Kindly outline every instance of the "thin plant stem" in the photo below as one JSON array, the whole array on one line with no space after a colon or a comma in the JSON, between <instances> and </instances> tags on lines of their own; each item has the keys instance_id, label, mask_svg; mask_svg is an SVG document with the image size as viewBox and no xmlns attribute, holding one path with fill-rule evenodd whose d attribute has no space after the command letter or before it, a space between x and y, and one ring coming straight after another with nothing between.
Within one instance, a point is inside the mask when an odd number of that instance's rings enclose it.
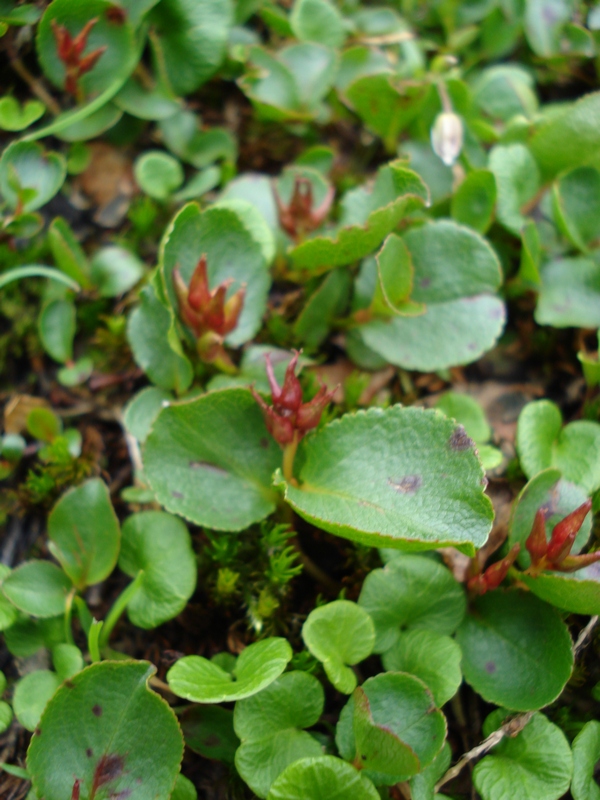
<instances>
[{"instance_id":1,"label":"thin plant stem","mask_svg":"<svg viewBox=\"0 0 600 800\"><path fill-rule=\"evenodd\" d=\"M124 590L117 598L105 620L100 639L100 645L101 649L107 645L111 634L115 626L129 603L140 587L143 579L144 571L140 570L136 577Z\"/></svg>"},{"instance_id":2,"label":"thin plant stem","mask_svg":"<svg viewBox=\"0 0 600 800\"><path fill-rule=\"evenodd\" d=\"M65 606L65 617L64 621L65 629L65 637L67 644L73 645L75 644L71 627L71 620L73 603L76 593L76 589L74 586L67 596Z\"/></svg>"},{"instance_id":3,"label":"thin plant stem","mask_svg":"<svg viewBox=\"0 0 600 800\"><path fill-rule=\"evenodd\" d=\"M299 438L298 431L294 431L293 438L291 442L285 446L283 453L283 473L285 480L289 483L294 483L293 470L294 461L299 443Z\"/></svg>"}]
</instances>

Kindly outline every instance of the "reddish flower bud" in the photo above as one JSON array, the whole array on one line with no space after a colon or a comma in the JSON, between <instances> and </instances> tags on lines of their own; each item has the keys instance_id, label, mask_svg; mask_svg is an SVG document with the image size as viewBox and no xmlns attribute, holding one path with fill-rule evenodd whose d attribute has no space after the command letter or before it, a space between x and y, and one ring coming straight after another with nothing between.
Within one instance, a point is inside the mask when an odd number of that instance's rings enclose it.
<instances>
[{"instance_id":1,"label":"reddish flower bud","mask_svg":"<svg viewBox=\"0 0 600 800\"><path fill-rule=\"evenodd\" d=\"M283 387L280 387L275 377L269 353L265 356L265 360L267 375L269 382L274 406L280 407L280 411L284 410L297 412L302 403L302 391L300 383L296 376L295 371L299 356L299 352L295 350L295 354L287 366L284 381Z\"/></svg>"},{"instance_id":2,"label":"reddish flower bud","mask_svg":"<svg viewBox=\"0 0 600 800\"><path fill-rule=\"evenodd\" d=\"M506 557L488 567L484 572L471 578L467 583L467 587L471 592L482 595L494 589L498 588L507 575L510 568L515 561L520 551L520 543L516 543L511 549Z\"/></svg>"},{"instance_id":3,"label":"reddish flower bud","mask_svg":"<svg viewBox=\"0 0 600 800\"><path fill-rule=\"evenodd\" d=\"M592 507L592 501L589 499L574 511L568 515L554 527L547 551L547 559L555 565L559 564L569 555L576 537L587 515L590 511Z\"/></svg>"},{"instance_id":4,"label":"reddish flower bud","mask_svg":"<svg viewBox=\"0 0 600 800\"><path fill-rule=\"evenodd\" d=\"M314 230L322 224L328 214L334 199L335 191L333 187L329 187L324 199L317 208L313 208L313 191L310 179L296 175L292 195L288 205L284 204L274 183L273 192L278 211L280 224L289 236L296 240L306 233Z\"/></svg>"},{"instance_id":5,"label":"reddish flower bud","mask_svg":"<svg viewBox=\"0 0 600 800\"><path fill-rule=\"evenodd\" d=\"M321 418L324 409L331 401L336 390L327 391L326 386L321 386L318 392L312 400L302 405L298 411L296 418L296 427L303 432L313 429L317 426Z\"/></svg>"},{"instance_id":6,"label":"reddish flower bud","mask_svg":"<svg viewBox=\"0 0 600 800\"><path fill-rule=\"evenodd\" d=\"M584 568L599 561L600 561L600 551L596 551L589 553L575 556L569 555L564 558L558 565L553 565L553 568L562 572L573 572Z\"/></svg>"},{"instance_id":7,"label":"reddish flower bud","mask_svg":"<svg viewBox=\"0 0 600 800\"><path fill-rule=\"evenodd\" d=\"M107 46L100 47L82 58L82 54L87 44L89 33L98 21L96 17L87 23L77 36L73 37L64 25L60 25L53 19L51 24L57 47L58 56L65 66L65 91L76 96L78 92L78 79L92 69L107 49Z\"/></svg>"},{"instance_id":8,"label":"reddish flower bud","mask_svg":"<svg viewBox=\"0 0 600 800\"><path fill-rule=\"evenodd\" d=\"M284 417L279 415L272 406L267 405L261 396L255 391L254 387L250 387L254 398L259 405L262 411L267 429L276 441L282 446L291 443L294 437L294 427L290 418Z\"/></svg>"},{"instance_id":9,"label":"reddish flower bud","mask_svg":"<svg viewBox=\"0 0 600 800\"><path fill-rule=\"evenodd\" d=\"M201 357L209 363L217 359L221 360L226 357L222 344L224 337L236 327L242 310L245 296L245 286L243 286L226 301L225 297L233 279L225 280L211 292L208 281L206 256L202 254L187 287L177 266L173 272L173 285L178 303L180 315L184 323L192 329L197 338ZM215 357L210 356L214 351Z\"/></svg>"},{"instance_id":10,"label":"reddish flower bud","mask_svg":"<svg viewBox=\"0 0 600 800\"><path fill-rule=\"evenodd\" d=\"M532 562L535 565L539 563L543 557L547 555L548 545L546 536L545 515L543 510L539 509L536 514L531 532L526 541L526 547L531 556Z\"/></svg>"}]
</instances>

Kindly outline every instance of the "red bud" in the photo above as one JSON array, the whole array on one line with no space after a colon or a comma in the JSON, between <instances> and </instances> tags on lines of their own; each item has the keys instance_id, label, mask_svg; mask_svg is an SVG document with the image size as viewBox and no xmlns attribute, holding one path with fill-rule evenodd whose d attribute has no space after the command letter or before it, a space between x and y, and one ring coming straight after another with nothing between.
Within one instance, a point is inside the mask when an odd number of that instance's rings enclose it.
<instances>
[{"instance_id":1,"label":"red bud","mask_svg":"<svg viewBox=\"0 0 600 800\"><path fill-rule=\"evenodd\" d=\"M536 514L531 532L526 541L526 547L531 556L534 566L547 554L548 546L546 535L545 516L543 509L539 509Z\"/></svg>"},{"instance_id":2,"label":"red bud","mask_svg":"<svg viewBox=\"0 0 600 800\"><path fill-rule=\"evenodd\" d=\"M312 400L302 405L298 411L296 419L297 428L303 432L305 432L316 427L320 421L323 411L335 394L336 389L329 391L323 385Z\"/></svg>"},{"instance_id":3,"label":"red bud","mask_svg":"<svg viewBox=\"0 0 600 800\"><path fill-rule=\"evenodd\" d=\"M549 545L548 544L547 555L548 560L558 565L570 552L576 537L587 515L592 507L592 501L589 499L568 515L554 527Z\"/></svg>"},{"instance_id":4,"label":"red bud","mask_svg":"<svg viewBox=\"0 0 600 800\"><path fill-rule=\"evenodd\" d=\"M600 551L596 551L594 552L575 556L569 555L564 558L560 564L551 565L553 569L563 572L573 572L584 568L596 562L600 561Z\"/></svg>"}]
</instances>

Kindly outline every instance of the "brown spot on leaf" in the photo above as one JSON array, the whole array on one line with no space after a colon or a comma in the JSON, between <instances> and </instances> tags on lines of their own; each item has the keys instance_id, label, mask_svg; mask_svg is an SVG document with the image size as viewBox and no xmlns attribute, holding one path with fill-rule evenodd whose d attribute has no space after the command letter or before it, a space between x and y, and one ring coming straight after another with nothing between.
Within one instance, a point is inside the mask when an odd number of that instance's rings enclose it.
<instances>
[{"instance_id":1,"label":"brown spot on leaf","mask_svg":"<svg viewBox=\"0 0 600 800\"><path fill-rule=\"evenodd\" d=\"M75 688L75 684L70 680L65 680L64 684L67 688L71 689Z\"/></svg>"},{"instance_id":2,"label":"brown spot on leaf","mask_svg":"<svg viewBox=\"0 0 600 800\"><path fill-rule=\"evenodd\" d=\"M457 451L463 451L472 448L475 446L473 441L467 434L463 426L459 424L455 429L449 440L450 449Z\"/></svg>"},{"instance_id":3,"label":"brown spot on leaf","mask_svg":"<svg viewBox=\"0 0 600 800\"><path fill-rule=\"evenodd\" d=\"M203 744L207 747L215 747L221 744L220 736L219 738L216 734L210 734L204 738Z\"/></svg>"},{"instance_id":4,"label":"brown spot on leaf","mask_svg":"<svg viewBox=\"0 0 600 800\"><path fill-rule=\"evenodd\" d=\"M116 754L108 754L101 757L95 769L91 796L94 796L98 789L122 776L124 771L124 758Z\"/></svg>"},{"instance_id":5,"label":"brown spot on leaf","mask_svg":"<svg viewBox=\"0 0 600 800\"><path fill-rule=\"evenodd\" d=\"M112 6L106 11L105 15L108 21L115 24L121 25L125 23L127 19L127 15L126 10L117 6Z\"/></svg>"},{"instance_id":6,"label":"brown spot on leaf","mask_svg":"<svg viewBox=\"0 0 600 800\"><path fill-rule=\"evenodd\" d=\"M491 661L490 661L485 664L485 669L489 674L493 674L496 670L496 666L495 662Z\"/></svg>"},{"instance_id":7,"label":"brown spot on leaf","mask_svg":"<svg viewBox=\"0 0 600 800\"><path fill-rule=\"evenodd\" d=\"M97 704L95 704L92 708L92 713L97 717L98 717L102 716L103 712L103 710L101 706Z\"/></svg>"},{"instance_id":8,"label":"brown spot on leaf","mask_svg":"<svg viewBox=\"0 0 600 800\"><path fill-rule=\"evenodd\" d=\"M189 464L190 468L195 469L204 469L215 474L226 475L228 474L227 471L215 465L205 461L190 461Z\"/></svg>"},{"instance_id":9,"label":"brown spot on leaf","mask_svg":"<svg viewBox=\"0 0 600 800\"><path fill-rule=\"evenodd\" d=\"M269 441L266 437L262 437L259 442L260 447L263 449L268 449L269 445Z\"/></svg>"},{"instance_id":10,"label":"brown spot on leaf","mask_svg":"<svg viewBox=\"0 0 600 800\"><path fill-rule=\"evenodd\" d=\"M41 728L39 726L35 728L34 733L35 736L41 736L42 732Z\"/></svg>"},{"instance_id":11,"label":"brown spot on leaf","mask_svg":"<svg viewBox=\"0 0 600 800\"><path fill-rule=\"evenodd\" d=\"M420 475L407 475L399 479L388 478L388 484L394 488L399 494L414 494L422 485L422 479Z\"/></svg>"},{"instance_id":12,"label":"brown spot on leaf","mask_svg":"<svg viewBox=\"0 0 600 800\"><path fill-rule=\"evenodd\" d=\"M175 490L174 489L171 493L174 498L179 499L183 499L184 497L184 495L182 493Z\"/></svg>"},{"instance_id":13,"label":"brown spot on leaf","mask_svg":"<svg viewBox=\"0 0 600 800\"><path fill-rule=\"evenodd\" d=\"M93 752L92 748L87 748L85 752L86 752L86 756L89 758L92 758L93 756Z\"/></svg>"}]
</instances>

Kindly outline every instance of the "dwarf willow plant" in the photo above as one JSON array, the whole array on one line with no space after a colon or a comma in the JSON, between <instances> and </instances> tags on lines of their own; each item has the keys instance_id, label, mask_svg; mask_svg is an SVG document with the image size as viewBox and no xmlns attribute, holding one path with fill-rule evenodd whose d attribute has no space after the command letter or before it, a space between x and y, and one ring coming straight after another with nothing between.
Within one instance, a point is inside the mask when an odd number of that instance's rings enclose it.
<instances>
[{"instance_id":1,"label":"dwarf willow plant","mask_svg":"<svg viewBox=\"0 0 600 800\"><path fill-rule=\"evenodd\" d=\"M594 770L600 754L600 727L594 719L572 725L552 706L573 676L575 656L567 614L600 615L600 555L592 535L600 488L599 366L594 337L579 336L579 360L589 390L582 417L564 424L560 408L545 398L526 404L519 415L513 475L524 477L502 537L488 539L494 519L485 473L500 475L505 459L481 407L466 393L446 391L428 408L410 404L417 394L409 371L450 375L486 355L500 339L515 299L540 327L600 328L600 91L556 103L551 83L597 72L599 7L564 0L372 6L353 0L101 0L16 3L0 0L0 39L18 83L0 98L0 129L16 134L0 155L0 310L20 330L17 291L32 292L38 310L27 353L51 357L59 386L49 394L62 413L23 395L6 405L0 449L0 478L12 481L1 511L49 510L42 543L15 568L0 564L0 625L9 653L35 667L15 680L0 673L0 730L16 722L32 734L24 766L2 764L6 771L31 783L29 800L195 800L196 788L181 772L184 748L227 765L238 790L266 800L371 800L400 796L433 800L452 775L447 715L462 719L460 688L465 683L490 706L481 735L498 734L473 769L473 786L484 800L557 800L570 790L574 800L599 796ZM139 192L121 226L116 196L93 219L109 230L99 246L89 241L64 197L80 199L99 147L129 149L135 159L126 173ZM337 537L367 575L333 600L285 616L289 585L303 568L325 586L332 583L302 550L302 531ZM125 626L151 631L202 605L199 598L227 607L243 604L256 641L242 641L234 624L225 653L200 640L180 646L168 633L142 639ZM72 407L121 425L134 471L114 506L104 462L71 422ZM343 354L342 386L320 384L315 373ZM126 653L155 652L173 643L166 669ZM131 386L147 382L123 405L121 393L97 395L101 386ZM385 374L398 379L400 390L367 391ZM101 608L92 601L103 585L113 602ZM541 106L536 84L554 101ZM13 340L0 333L1 354Z\"/></svg>"}]
</instances>

